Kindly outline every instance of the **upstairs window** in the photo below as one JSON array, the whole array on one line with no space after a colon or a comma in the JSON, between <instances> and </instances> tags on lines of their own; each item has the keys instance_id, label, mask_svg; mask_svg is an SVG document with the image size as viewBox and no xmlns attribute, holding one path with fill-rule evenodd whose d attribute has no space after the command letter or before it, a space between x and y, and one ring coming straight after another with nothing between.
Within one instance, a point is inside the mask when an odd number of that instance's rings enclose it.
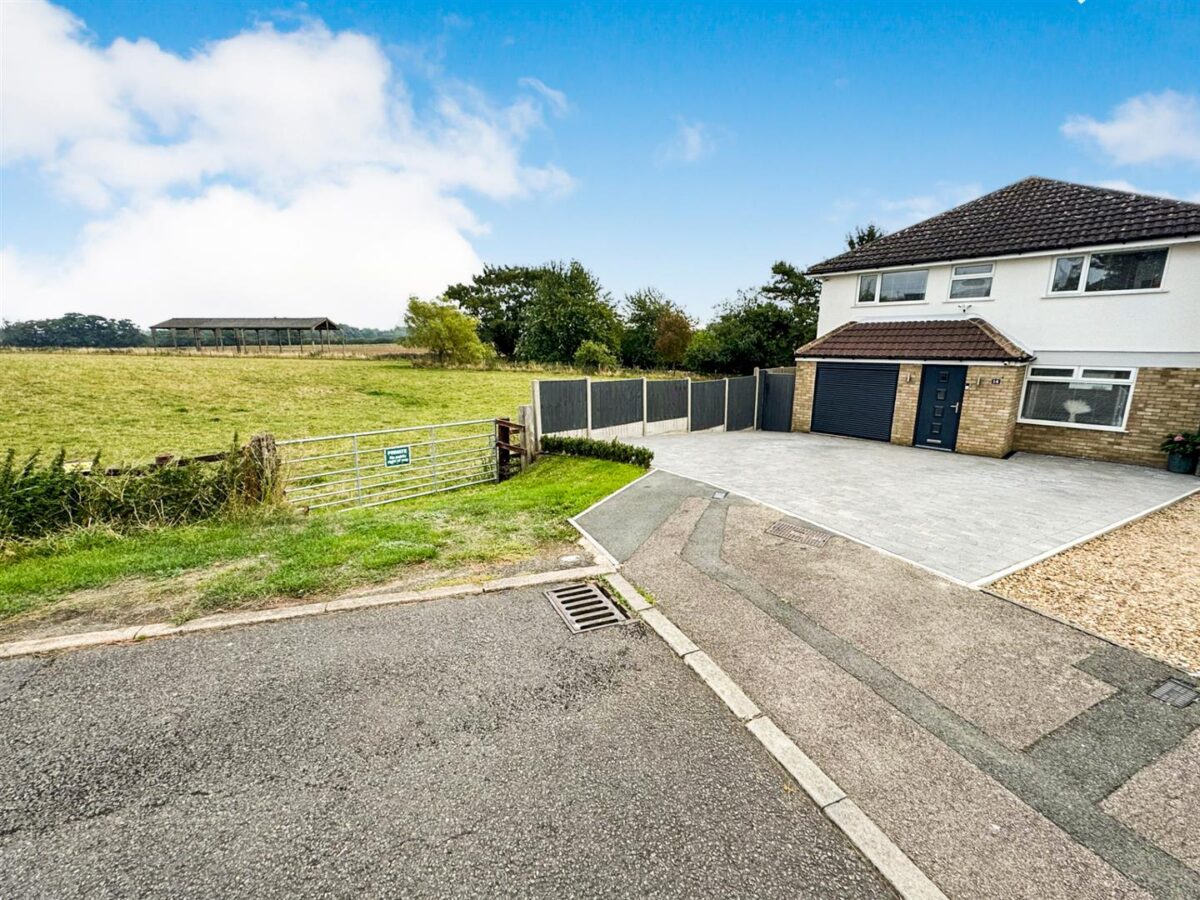
<instances>
[{"instance_id":1,"label":"upstairs window","mask_svg":"<svg viewBox=\"0 0 1200 900\"><path fill-rule=\"evenodd\" d=\"M1104 430L1122 430L1127 420L1135 370L1128 369L1074 367L1034 367L1028 370L1020 416L1022 422Z\"/></svg>"},{"instance_id":2,"label":"upstairs window","mask_svg":"<svg viewBox=\"0 0 1200 900\"><path fill-rule=\"evenodd\" d=\"M1146 250L1110 251L1060 257L1055 260L1051 284L1051 293L1092 293L1122 291L1153 290L1161 287L1168 251L1167 247Z\"/></svg>"},{"instance_id":3,"label":"upstairs window","mask_svg":"<svg viewBox=\"0 0 1200 900\"><path fill-rule=\"evenodd\" d=\"M910 270L906 271L864 274L860 276L857 302L861 304L866 303L923 302L926 295L927 270Z\"/></svg>"},{"instance_id":4,"label":"upstairs window","mask_svg":"<svg viewBox=\"0 0 1200 900\"><path fill-rule=\"evenodd\" d=\"M950 299L990 299L994 269L994 263L980 263L954 266L951 274L950 291Z\"/></svg>"}]
</instances>

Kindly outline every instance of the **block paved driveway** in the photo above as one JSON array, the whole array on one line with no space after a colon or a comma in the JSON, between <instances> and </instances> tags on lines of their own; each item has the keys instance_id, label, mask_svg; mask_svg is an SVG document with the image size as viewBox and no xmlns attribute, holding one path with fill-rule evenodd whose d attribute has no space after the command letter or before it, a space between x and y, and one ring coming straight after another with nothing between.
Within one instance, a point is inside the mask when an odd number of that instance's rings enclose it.
<instances>
[{"instance_id":1,"label":"block paved driveway","mask_svg":"<svg viewBox=\"0 0 1200 900\"><path fill-rule=\"evenodd\" d=\"M206 897L891 897L887 885L693 673L648 628L635 624L572 636L537 589L332 615L0 663L0 898Z\"/></svg>"},{"instance_id":2,"label":"block paved driveway","mask_svg":"<svg viewBox=\"0 0 1200 900\"><path fill-rule=\"evenodd\" d=\"M713 484L780 509L825 528L878 547L973 586L985 584L1013 568L1200 488L1199 479L1150 468L1022 453L1003 460L940 452L835 436L747 431L654 436L630 439L654 450L656 468Z\"/></svg>"}]
</instances>

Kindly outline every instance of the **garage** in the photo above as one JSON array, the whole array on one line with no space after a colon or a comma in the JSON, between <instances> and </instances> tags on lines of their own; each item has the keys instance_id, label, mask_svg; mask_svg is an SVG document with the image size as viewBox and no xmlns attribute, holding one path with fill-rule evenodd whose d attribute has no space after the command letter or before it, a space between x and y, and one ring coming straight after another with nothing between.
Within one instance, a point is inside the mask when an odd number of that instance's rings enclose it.
<instances>
[{"instance_id":1,"label":"garage","mask_svg":"<svg viewBox=\"0 0 1200 900\"><path fill-rule=\"evenodd\" d=\"M883 441L890 441L899 370L898 364L841 363L821 362L816 367L811 426L811 431Z\"/></svg>"}]
</instances>

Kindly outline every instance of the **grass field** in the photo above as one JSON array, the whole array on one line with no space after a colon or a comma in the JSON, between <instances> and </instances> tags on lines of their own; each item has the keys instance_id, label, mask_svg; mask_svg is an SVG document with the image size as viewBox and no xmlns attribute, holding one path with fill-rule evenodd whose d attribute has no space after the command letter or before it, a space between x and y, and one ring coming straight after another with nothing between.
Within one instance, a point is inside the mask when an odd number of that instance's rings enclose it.
<instances>
[{"instance_id":1,"label":"grass field","mask_svg":"<svg viewBox=\"0 0 1200 900\"><path fill-rule=\"evenodd\" d=\"M282 510L260 518L224 520L122 536L103 532L75 532L63 537L8 548L0 565L0 640L50 624L71 630L166 619L184 619L214 610L329 595L361 585L391 581L416 572L429 579L532 558L548 551L563 552L577 535L565 520L643 473L641 468L591 459L545 457L517 479L366 510L305 516Z\"/></svg>"},{"instance_id":2,"label":"grass field","mask_svg":"<svg viewBox=\"0 0 1200 900\"><path fill-rule=\"evenodd\" d=\"M264 430L280 438L345 432L496 416L515 416L518 404L530 402L532 373L519 371L486 371L415 368L402 361L323 358L297 358L7 353L0 357L0 450L12 447L20 453L66 448L69 460L90 459L98 449L109 463L140 461L166 451L177 455L225 449L235 431L244 439Z\"/></svg>"}]
</instances>

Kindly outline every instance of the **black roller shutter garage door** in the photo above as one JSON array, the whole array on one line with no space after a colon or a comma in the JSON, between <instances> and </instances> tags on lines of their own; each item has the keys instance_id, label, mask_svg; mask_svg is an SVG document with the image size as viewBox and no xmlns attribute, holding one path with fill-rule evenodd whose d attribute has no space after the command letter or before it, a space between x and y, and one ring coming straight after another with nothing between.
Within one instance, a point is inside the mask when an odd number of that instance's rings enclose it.
<instances>
[{"instance_id":1,"label":"black roller shutter garage door","mask_svg":"<svg viewBox=\"0 0 1200 900\"><path fill-rule=\"evenodd\" d=\"M817 363L811 427L812 431L884 441L890 440L899 366L894 364Z\"/></svg>"}]
</instances>

